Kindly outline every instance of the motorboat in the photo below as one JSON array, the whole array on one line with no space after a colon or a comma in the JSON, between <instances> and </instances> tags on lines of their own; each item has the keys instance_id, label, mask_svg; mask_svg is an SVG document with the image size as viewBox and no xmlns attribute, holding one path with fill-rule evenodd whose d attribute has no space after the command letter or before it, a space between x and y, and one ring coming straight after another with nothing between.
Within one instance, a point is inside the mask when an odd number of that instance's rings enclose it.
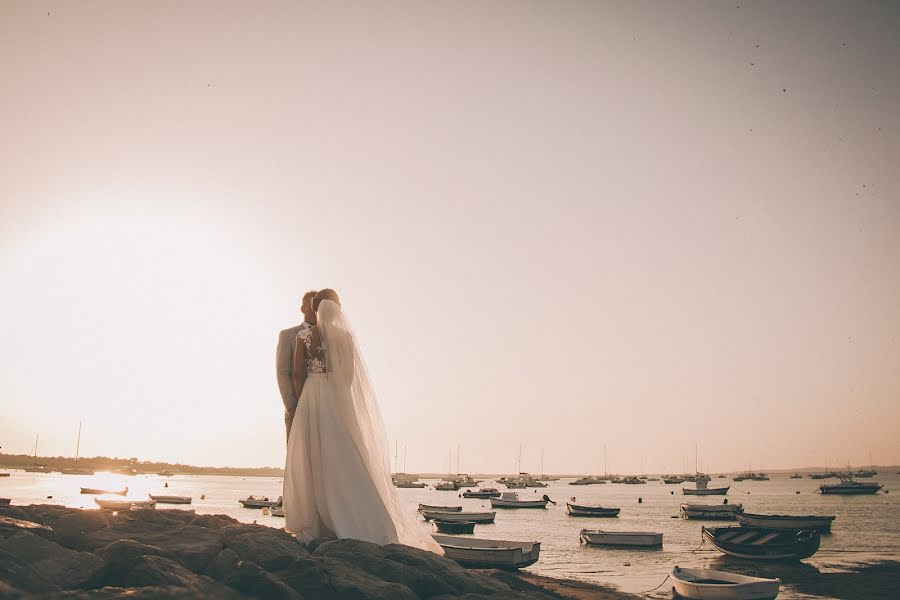
<instances>
[{"instance_id":1,"label":"motorboat","mask_svg":"<svg viewBox=\"0 0 900 600\"><path fill-rule=\"evenodd\" d=\"M567 502L566 509L568 515L579 517L617 517L621 509L619 508L605 507L595 504L591 504L575 503L573 497L572 501Z\"/></svg>"},{"instance_id":2,"label":"motorboat","mask_svg":"<svg viewBox=\"0 0 900 600\"><path fill-rule=\"evenodd\" d=\"M394 482L394 486L398 488L415 488L420 489L426 487L426 484L424 482L401 480Z\"/></svg>"},{"instance_id":3,"label":"motorboat","mask_svg":"<svg viewBox=\"0 0 900 600\"><path fill-rule=\"evenodd\" d=\"M455 535L460 534L473 534L476 523L473 521L446 521L438 519L434 519L432 522L433 528L439 533Z\"/></svg>"},{"instance_id":4,"label":"motorboat","mask_svg":"<svg viewBox=\"0 0 900 600\"><path fill-rule=\"evenodd\" d=\"M431 505L419 503L418 508L419 511L425 510L429 511L450 512L461 512L463 506L451 506Z\"/></svg>"},{"instance_id":5,"label":"motorboat","mask_svg":"<svg viewBox=\"0 0 900 600\"><path fill-rule=\"evenodd\" d=\"M735 513L741 510L742 504L718 504L714 505L695 503L681 503L679 512L680 516L685 519L712 520L735 520Z\"/></svg>"},{"instance_id":6,"label":"motorboat","mask_svg":"<svg viewBox=\"0 0 900 600\"><path fill-rule=\"evenodd\" d=\"M465 538L434 534L433 538L444 549L446 557L468 567L511 569L517 569L529 566L539 561L540 547L540 542L526 542L472 538Z\"/></svg>"},{"instance_id":7,"label":"motorboat","mask_svg":"<svg viewBox=\"0 0 900 600\"><path fill-rule=\"evenodd\" d=\"M434 484L434 489L440 491L455 491L459 489L457 483L452 481L442 481Z\"/></svg>"},{"instance_id":8,"label":"motorboat","mask_svg":"<svg viewBox=\"0 0 900 600\"><path fill-rule=\"evenodd\" d=\"M653 532L617 531L583 529L580 533L580 541L590 545L609 546L652 547L661 547L663 542L663 533Z\"/></svg>"},{"instance_id":9,"label":"motorboat","mask_svg":"<svg viewBox=\"0 0 900 600\"><path fill-rule=\"evenodd\" d=\"M430 521L434 519L446 521L473 521L480 524L487 523L493 523L496 515L496 511L468 512L444 512L438 511L422 510L420 513L424 519Z\"/></svg>"},{"instance_id":10,"label":"motorboat","mask_svg":"<svg viewBox=\"0 0 900 600\"><path fill-rule=\"evenodd\" d=\"M128 492L128 488L127 486L122 490L107 490L94 488L90 488L80 487L80 494L101 495L111 495L126 496Z\"/></svg>"},{"instance_id":11,"label":"motorboat","mask_svg":"<svg viewBox=\"0 0 900 600\"><path fill-rule=\"evenodd\" d=\"M239 500L239 503L245 508L257 509L260 508L269 508L277 502L270 501L267 497L250 495L247 499Z\"/></svg>"},{"instance_id":12,"label":"motorboat","mask_svg":"<svg viewBox=\"0 0 900 600\"><path fill-rule=\"evenodd\" d=\"M500 498L490 498L491 508L546 508L547 503L551 500L545 495L541 499L526 500L520 499L516 492L504 492Z\"/></svg>"},{"instance_id":13,"label":"motorboat","mask_svg":"<svg viewBox=\"0 0 900 600\"><path fill-rule=\"evenodd\" d=\"M794 531L811 529L823 532L830 532L832 523L836 516L817 516L809 515L805 516L756 514L746 513L740 510L736 512L735 517L739 524L746 527L759 527L771 529L781 529Z\"/></svg>"},{"instance_id":14,"label":"motorboat","mask_svg":"<svg viewBox=\"0 0 900 600\"><path fill-rule=\"evenodd\" d=\"M604 480L600 480L596 478L592 477L583 477L569 483L569 485L586 485L603 484L607 482Z\"/></svg>"},{"instance_id":15,"label":"motorboat","mask_svg":"<svg viewBox=\"0 0 900 600\"><path fill-rule=\"evenodd\" d=\"M192 504L192 497L186 496L157 495L152 495L151 493L150 498L161 504Z\"/></svg>"},{"instance_id":16,"label":"motorboat","mask_svg":"<svg viewBox=\"0 0 900 600\"><path fill-rule=\"evenodd\" d=\"M672 591L676 597L692 600L770 600L776 598L780 590L781 580L755 577L722 571L707 569L692 569L675 566L670 576L673 582Z\"/></svg>"},{"instance_id":17,"label":"motorboat","mask_svg":"<svg viewBox=\"0 0 900 600\"><path fill-rule=\"evenodd\" d=\"M695 495L699 496L720 495L727 495L731 485L722 487L710 488L707 486L709 479L707 478L697 478L695 481L695 488L682 488L683 495Z\"/></svg>"},{"instance_id":18,"label":"motorboat","mask_svg":"<svg viewBox=\"0 0 900 600\"><path fill-rule=\"evenodd\" d=\"M680 484L685 482L686 480L684 478L680 477L664 477L662 481L666 484Z\"/></svg>"},{"instance_id":19,"label":"motorboat","mask_svg":"<svg viewBox=\"0 0 900 600\"><path fill-rule=\"evenodd\" d=\"M95 498L95 503L101 508L116 511L126 511L136 509L154 509L156 506L156 501L150 500L145 501L129 500L116 500Z\"/></svg>"},{"instance_id":20,"label":"motorboat","mask_svg":"<svg viewBox=\"0 0 900 600\"><path fill-rule=\"evenodd\" d=\"M795 473L788 478L793 479L801 479L804 477L800 474Z\"/></svg>"},{"instance_id":21,"label":"motorboat","mask_svg":"<svg viewBox=\"0 0 900 600\"><path fill-rule=\"evenodd\" d=\"M476 491L467 490L463 492L462 496L465 498L497 498L501 496L501 492L495 488L491 487L489 488L481 488Z\"/></svg>"},{"instance_id":22,"label":"motorboat","mask_svg":"<svg viewBox=\"0 0 900 600\"><path fill-rule=\"evenodd\" d=\"M0 498L0 507L4 507L9 506L11 502L11 498Z\"/></svg>"},{"instance_id":23,"label":"motorboat","mask_svg":"<svg viewBox=\"0 0 900 600\"><path fill-rule=\"evenodd\" d=\"M822 494L856 495L863 494L876 494L883 486L875 482L858 482L853 480L851 475L841 474L837 476L841 481L835 484L824 484L820 485L819 489Z\"/></svg>"},{"instance_id":24,"label":"motorboat","mask_svg":"<svg viewBox=\"0 0 900 600\"><path fill-rule=\"evenodd\" d=\"M646 484L645 480L638 477L630 476L620 481L620 483L627 484Z\"/></svg>"},{"instance_id":25,"label":"motorboat","mask_svg":"<svg viewBox=\"0 0 900 600\"><path fill-rule=\"evenodd\" d=\"M721 552L738 558L762 560L798 560L810 557L819 549L820 535L817 530L781 530L751 527L731 526L730 527L702 528L702 536Z\"/></svg>"}]
</instances>

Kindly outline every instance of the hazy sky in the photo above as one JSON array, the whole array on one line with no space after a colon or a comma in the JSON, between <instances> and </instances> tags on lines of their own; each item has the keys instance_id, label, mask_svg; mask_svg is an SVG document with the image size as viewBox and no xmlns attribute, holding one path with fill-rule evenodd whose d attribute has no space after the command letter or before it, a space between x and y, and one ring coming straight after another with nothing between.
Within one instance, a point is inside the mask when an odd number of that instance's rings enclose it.
<instances>
[{"instance_id":1,"label":"hazy sky","mask_svg":"<svg viewBox=\"0 0 900 600\"><path fill-rule=\"evenodd\" d=\"M307 288L335 287L353 321L375 382L392 447L397 439L409 471L446 469L450 450L460 444L462 471L512 471L523 443L523 469L553 472L602 471L604 442L610 471L692 470L696 442L702 468L718 470L832 464L900 463L900 6L889 2L654 3L548 2L54 2L1 0L0 19L0 443L4 452L28 452L39 433L41 454L73 454L79 419L84 419L81 452L214 465L283 465L282 405L273 373L278 330L299 323L298 300Z\"/></svg>"}]
</instances>

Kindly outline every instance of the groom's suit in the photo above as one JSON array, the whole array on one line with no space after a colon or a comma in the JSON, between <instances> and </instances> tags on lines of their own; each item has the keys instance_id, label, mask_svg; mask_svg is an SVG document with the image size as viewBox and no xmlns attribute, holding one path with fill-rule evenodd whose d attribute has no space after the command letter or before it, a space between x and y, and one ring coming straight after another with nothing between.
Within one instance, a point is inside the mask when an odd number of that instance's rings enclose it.
<instances>
[{"instance_id":1,"label":"groom's suit","mask_svg":"<svg viewBox=\"0 0 900 600\"><path fill-rule=\"evenodd\" d=\"M298 403L298 399L295 394L293 386L294 376L294 363L296 339L299 332L312 326L304 321L301 325L280 331L276 353L276 374L279 387L285 408L285 419L286 435L289 435L294 412Z\"/></svg>"}]
</instances>

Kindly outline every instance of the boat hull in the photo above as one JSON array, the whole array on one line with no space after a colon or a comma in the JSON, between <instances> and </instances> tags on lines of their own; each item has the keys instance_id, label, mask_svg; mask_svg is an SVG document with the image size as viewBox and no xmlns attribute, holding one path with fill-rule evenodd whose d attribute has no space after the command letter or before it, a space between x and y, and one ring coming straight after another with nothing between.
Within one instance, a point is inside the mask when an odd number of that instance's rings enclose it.
<instances>
[{"instance_id":1,"label":"boat hull","mask_svg":"<svg viewBox=\"0 0 900 600\"><path fill-rule=\"evenodd\" d=\"M435 519L431 521L434 528L438 533L457 535L460 534L473 534L476 523L472 521L446 521Z\"/></svg>"},{"instance_id":2,"label":"boat hull","mask_svg":"<svg viewBox=\"0 0 900 600\"><path fill-rule=\"evenodd\" d=\"M462 506L451 506L429 505L420 503L418 506L418 511L427 510L431 511L448 512L462 512Z\"/></svg>"},{"instance_id":3,"label":"boat hull","mask_svg":"<svg viewBox=\"0 0 900 600\"><path fill-rule=\"evenodd\" d=\"M434 519L445 521L470 521L481 524L494 522L496 514L494 511L486 512L446 512L422 510L420 512L425 520L430 521Z\"/></svg>"},{"instance_id":4,"label":"boat hull","mask_svg":"<svg viewBox=\"0 0 900 600\"><path fill-rule=\"evenodd\" d=\"M192 503L192 497L170 496L164 496L150 495L150 498L158 503L163 504L175 504L179 505L190 504Z\"/></svg>"},{"instance_id":5,"label":"boat hull","mask_svg":"<svg viewBox=\"0 0 900 600\"><path fill-rule=\"evenodd\" d=\"M861 484L854 486L842 486L838 483L833 485L823 485L819 487L822 494L841 495L855 495L874 494L878 492L882 486L878 484Z\"/></svg>"},{"instance_id":6,"label":"boat hull","mask_svg":"<svg viewBox=\"0 0 900 600\"><path fill-rule=\"evenodd\" d=\"M735 517L739 524L746 527L751 527L786 530L816 530L822 532L830 532L834 516L804 516L770 515L754 514L738 512Z\"/></svg>"},{"instance_id":7,"label":"boat hull","mask_svg":"<svg viewBox=\"0 0 900 600\"><path fill-rule=\"evenodd\" d=\"M490 499L492 508L513 509L536 508L541 509L546 508L547 502L546 500L507 500L495 498Z\"/></svg>"},{"instance_id":8,"label":"boat hull","mask_svg":"<svg viewBox=\"0 0 900 600\"><path fill-rule=\"evenodd\" d=\"M567 503L567 514L571 516L582 517L609 518L618 516L621 509L619 508L596 507Z\"/></svg>"},{"instance_id":9,"label":"boat hull","mask_svg":"<svg viewBox=\"0 0 900 600\"><path fill-rule=\"evenodd\" d=\"M540 547L540 542L516 542L501 540L490 540L475 538L459 538L452 536L432 535L436 542L441 545L445 552L445 556L467 567L484 568L517 569L529 566L539 561Z\"/></svg>"},{"instance_id":10,"label":"boat hull","mask_svg":"<svg viewBox=\"0 0 900 600\"><path fill-rule=\"evenodd\" d=\"M683 503L680 507L679 514L683 519L706 520L735 520L735 515L741 508L741 504L729 505L708 505Z\"/></svg>"},{"instance_id":11,"label":"boat hull","mask_svg":"<svg viewBox=\"0 0 900 600\"><path fill-rule=\"evenodd\" d=\"M126 511L136 509L153 509L157 506L155 501L138 501L116 500L104 500L95 498L95 502L100 508L117 511Z\"/></svg>"},{"instance_id":12,"label":"boat hull","mask_svg":"<svg viewBox=\"0 0 900 600\"><path fill-rule=\"evenodd\" d=\"M675 567L670 577L673 583L672 590L675 597L684 598L692 600L768 600L776 598L780 590L780 579L767 579L752 577L731 573L706 569L682 569Z\"/></svg>"},{"instance_id":13,"label":"boat hull","mask_svg":"<svg viewBox=\"0 0 900 600\"><path fill-rule=\"evenodd\" d=\"M727 495L730 488L730 485L725 487L700 489L682 488L683 494L686 495L707 496L716 495Z\"/></svg>"},{"instance_id":14,"label":"boat hull","mask_svg":"<svg viewBox=\"0 0 900 600\"><path fill-rule=\"evenodd\" d=\"M494 491L486 492L479 491L475 492L463 492L462 496L465 498L474 498L481 499L494 498L498 498L502 495L500 491Z\"/></svg>"},{"instance_id":15,"label":"boat hull","mask_svg":"<svg viewBox=\"0 0 900 600\"><path fill-rule=\"evenodd\" d=\"M820 536L818 531L812 530L791 531L742 527L702 528L702 534L705 540L709 540L713 546L722 552L731 556L744 559L774 561L799 560L812 556L819 548Z\"/></svg>"},{"instance_id":16,"label":"boat hull","mask_svg":"<svg viewBox=\"0 0 900 600\"><path fill-rule=\"evenodd\" d=\"M590 530L582 530L580 534L580 540L584 543L591 545L617 547L638 547L657 548L662 546L663 540L663 534L654 532L625 532Z\"/></svg>"}]
</instances>

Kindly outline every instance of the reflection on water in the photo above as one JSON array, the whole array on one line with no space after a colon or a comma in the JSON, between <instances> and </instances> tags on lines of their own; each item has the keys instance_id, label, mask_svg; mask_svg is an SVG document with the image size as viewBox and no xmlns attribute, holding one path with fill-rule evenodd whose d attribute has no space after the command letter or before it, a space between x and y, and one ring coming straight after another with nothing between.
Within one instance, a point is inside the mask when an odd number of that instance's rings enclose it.
<instances>
[{"instance_id":1,"label":"reflection on water","mask_svg":"<svg viewBox=\"0 0 900 600\"><path fill-rule=\"evenodd\" d=\"M897 493L853 497L825 496L815 493L819 482L807 479L789 480L787 474L773 476L769 482L744 481L734 485L728 496L729 502L741 502L747 512L837 515L831 535L823 535L819 552L813 558L793 565L754 563L725 558L700 537L701 522L675 518L682 501L681 486L650 482L645 485L608 484L595 486L569 486L568 481L552 482L546 489L518 491L521 497L548 495L559 503L544 510L526 509L498 511L496 524L476 526L476 536L490 538L537 540L542 542L541 560L529 570L540 574L614 584L624 591L639 592L655 587L674 566L719 568L753 575L779 577L786 583L780 598L809 598L809 582L847 566L900 558L900 476L879 474L875 479ZM283 519L262 515L260 510L242 509L237 500L252 494L277 498L281 493L281 478L202 476L126 476L102 473L92 476L71 476L13 471L11 477L0 479L0 496L13 498L13 504L54 503L73 507L96 508L93 496L79 494L81 486L114 490L129 487L129 497L146 499L148 494L186 495L195 498L192 507L199 513L223 513L243 521L282 527ZM664 532L664 549L655 551L607 549L580 545L577 534L583 528ZM462 504L465 510L490 509L489 500L461 499L458 492L423 489L399 489L400 496L412 515L419 502L434 504ZM565 512L565 500L574 495L582 502L595 502L623 508L618 518L597 519L568 517ZM688 501L718 503L721 499L693 497ZM669 597L666 585L651 596Z\"/></svg>"}]
</instances>

